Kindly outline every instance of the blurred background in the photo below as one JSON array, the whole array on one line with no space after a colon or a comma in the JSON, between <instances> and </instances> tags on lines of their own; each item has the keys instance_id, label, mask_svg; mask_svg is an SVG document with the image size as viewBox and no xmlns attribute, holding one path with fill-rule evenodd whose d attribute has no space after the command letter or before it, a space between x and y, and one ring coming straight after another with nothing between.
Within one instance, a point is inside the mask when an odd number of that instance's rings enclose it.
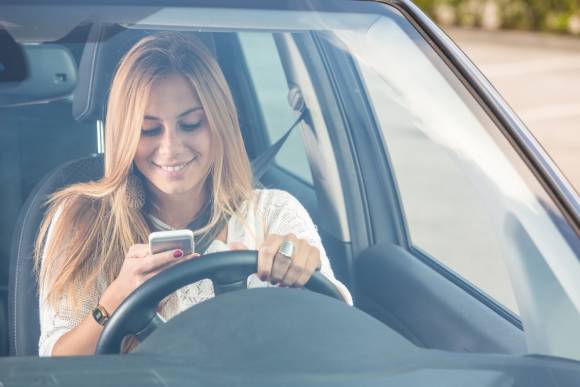
<instances>
[{"instance_id":1,"label":"blurred background","mask_svg":"<svg viewBox=\"0 0 580 387\"><path fill-rule=\"evenodd\" d=\"M526 124L574 187L580 194L580 0L414 0L416 4L438 23L482 71Z\"/></svg>"}]
</instances>

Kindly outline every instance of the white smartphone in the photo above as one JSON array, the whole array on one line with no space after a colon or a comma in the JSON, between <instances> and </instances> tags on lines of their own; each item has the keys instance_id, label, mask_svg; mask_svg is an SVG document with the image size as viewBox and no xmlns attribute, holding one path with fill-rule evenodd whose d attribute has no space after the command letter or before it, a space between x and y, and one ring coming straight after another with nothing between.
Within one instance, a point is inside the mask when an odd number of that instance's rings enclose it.
<instances>
[{"instance_id":1,"label":"white smartphone","mask_svg":"<svg viewBox=\"0 0 580 387\"><path fill-rule=\"evenodd\" d=\"M180 230L175 230L154 232L149 235L149 246L151 254L154 254L171 250L181 249L185 255L192 254L195 250L193 232L187 229Z\"/></svg>"}]
</instances>

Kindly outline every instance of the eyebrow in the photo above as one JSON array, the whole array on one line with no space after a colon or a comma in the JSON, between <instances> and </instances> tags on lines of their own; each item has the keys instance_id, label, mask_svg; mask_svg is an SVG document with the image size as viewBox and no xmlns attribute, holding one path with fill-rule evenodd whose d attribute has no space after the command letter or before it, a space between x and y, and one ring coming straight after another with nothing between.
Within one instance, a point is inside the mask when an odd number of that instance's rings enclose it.
<instances>
[{"instance_id":1,"label":"eyebrow","mask_svg":"<svg viewBox=\"0 0 580 387\"><path fill-rule=\"evenodd\" d=\"M194 107L187 110L179 114L176 118L180 118L193 112L198 110L202 110L202 107L198 106L199 107ZM145 115L144 118L146 120L162 120L158 117L149 115Z\"/></svg>"}]
</instances>

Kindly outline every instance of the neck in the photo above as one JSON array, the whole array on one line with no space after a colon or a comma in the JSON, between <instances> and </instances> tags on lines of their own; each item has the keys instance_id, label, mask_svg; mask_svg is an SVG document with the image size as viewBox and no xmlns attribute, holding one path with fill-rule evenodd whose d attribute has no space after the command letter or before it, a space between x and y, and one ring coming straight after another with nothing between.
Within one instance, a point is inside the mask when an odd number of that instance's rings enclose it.
<instances>
[{"instance_id":1,"label":"neck","mask_svg":"<svg viewBox=\"0 0 580 387\"><path fill-rule=\"evenodd\" d=\"M159 190L154 187L150 188L153 201L153 214L165 223L175 229L181 229L186 227L199 213L208 199L207 191L202 184L201 186L187 192L178 194L168 194Z\"/></svg>"}]
</instances>

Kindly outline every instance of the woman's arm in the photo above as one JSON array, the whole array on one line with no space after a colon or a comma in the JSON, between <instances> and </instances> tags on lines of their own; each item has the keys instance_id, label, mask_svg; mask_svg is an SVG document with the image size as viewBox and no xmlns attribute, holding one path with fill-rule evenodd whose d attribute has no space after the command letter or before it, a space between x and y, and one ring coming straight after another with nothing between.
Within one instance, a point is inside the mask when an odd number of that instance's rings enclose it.
<instances>
[{"instance_id":1,"label":"woman's arm","mask_svg":"<svg viewBox=\"0 0 580 387\"><path fill-rule=\"evenodd\" d=\"M82 355L93 354L102 328L92 317L92 311L99 303L111 315L127 296L143 283L166 268L189 258L194 255L184 256L182 250L168 251L156 254L150 254L148 245L138 244L132 246L128 251L118 277L107 287L99 298L98 294L81 296L81 305L77 308L72 308L62 299L57 311L44 301L44 295L41 291L40 307L41 329L41 335L39 343L39 352L41 356L74 355Z\"/></svg>"},{"instance_id":2,"label":"woman's arm","mask_svg":"<svg viewBox=\"0 0 580 387\"><path fill-rule=\"evenodd\" d=\"M94 354L99 337L103 329L101 325L96 322L90 312L80 323L73 328L67 331L58 338L51 349L45 348L46 355L53 356L93 355ZM117 297L118 292L115 292L114 283L103 293L100 299L99 304L103 306L108 313L112 314L123 300Z\"/></svg>"},{"instance_id":3,"label":"woman's arm","mask_svg":"<svg viewBox=\"0 0 580 387\"><path fill-rule=\"evenodd\" d=\"M296 198L287 192L279 190L271 190L269 193L270 197L266 202L264 212L266 216L267 229L265 233L285 236L291 234L302 240L306 241L309 245L317 249L319 253L320 265L320 272L334 284L345 300L349 305L353 304L352 297L346 286L336 279L321 241L321 238L308 212Z\"/></svg>"}]
</instances>

